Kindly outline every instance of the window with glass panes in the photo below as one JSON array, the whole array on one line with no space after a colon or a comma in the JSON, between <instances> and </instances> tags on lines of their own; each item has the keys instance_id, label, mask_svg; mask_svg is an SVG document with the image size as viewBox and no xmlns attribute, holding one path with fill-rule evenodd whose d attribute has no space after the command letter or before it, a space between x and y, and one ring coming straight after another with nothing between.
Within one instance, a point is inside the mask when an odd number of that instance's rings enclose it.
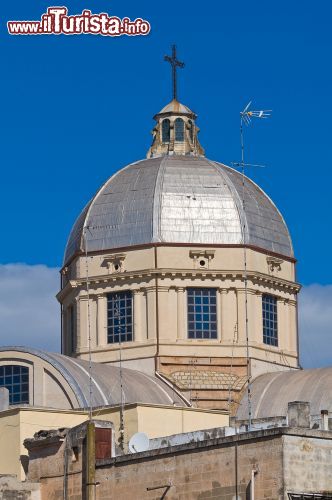
<instances>
[{"instance_id":1,"label":"window with glass panes","mask_svg":"<svg viewBox=\"0 0 332 500\"><path fill-rule=\"evenodd\" d=\"M212 288L188 288L187 291L188 313L188 338L193 339L217 339L216 289Z\"/></svg>"},{"instance_id":2,"label":"window with glass panes","mask_svg":"<svg viewBox=\"0 0 332 500\"><path fill-rule=\"evenodd\" d=\"M164 119L162 122L162 142L166 143L170 142L170 120L168 119Z\"/></svg>"},{"instance_id":3,"label":"window with glass panes","mask_svg":"<svg viewBox=\"0 0 332 500\"><path fill-rule=\"evenodd\" d=\"M133 341L133 318L132 291L124 291L120 292L111 293L107 295L107 310L108 332L108 343L115 343Z\"/></svg>"},{"instance_id":4,"label":"window with glass panes","mask_svg":"<svg viewBox=\"0 0 332 500\"><path fill-rule=\"evenodd\" d=\"M177 118L174 123L175 135L175 141L183 142L184 140L184 122L181 118Z\"/></svg>"},{"instance_id":5,"label":"window with glass panes","mask_svg":"<svg viewBox=\"0 0 332 500\"><path fill-rule=\"evenodd\" d=\"M278 332L277 309L277 301L276 297L269 295L263 295L262 298L263 327L263 343L274 346L278 346Z\"/></svg>"},{"instance_id":6,"label":"window with glass panes","mask_svg":"<svg viewBox=\"0 0 332 500\"><path fill-rule=\"evenodd\" d=\"M28 367L23 366L19 365L5 365L0 367L0 387L6 387L9 391L9 402L11 405L16 404L20 404L29 403L29 371Z\"/></svg>"},{"instance_id":7,"label":"window with glass panes","mask_svg":"<svg viewBox=\"0 0 332 500\"><path fill-rule=\"evenodd\" d=\"M76 348L75 328L75 310L73 305L69 307L69 312L70 332L70 340L71 352L74 353Z\"/></svg>"}]
</instances>

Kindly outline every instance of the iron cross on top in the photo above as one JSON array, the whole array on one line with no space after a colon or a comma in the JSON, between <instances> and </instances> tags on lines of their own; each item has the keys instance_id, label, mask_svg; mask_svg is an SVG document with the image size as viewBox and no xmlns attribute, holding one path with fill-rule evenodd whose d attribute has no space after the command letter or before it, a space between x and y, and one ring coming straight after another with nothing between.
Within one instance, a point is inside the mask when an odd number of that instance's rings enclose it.
<instances>
[{"instance_id":1,"label":"iron cross on top","mask_svg":"<svg viewBox=\"0 0 332 500\"><path fill-rule=\"evenodd\" d=\"M167 56L167 54L164 58L164 60L170 63L172 67L172 73L173 93L173 99L177 100L177 84L176 73L177 67L182 68L186 65L178 60L177 61L176 46L172 44L172 56Z\"/></svg>"}]
</instances>

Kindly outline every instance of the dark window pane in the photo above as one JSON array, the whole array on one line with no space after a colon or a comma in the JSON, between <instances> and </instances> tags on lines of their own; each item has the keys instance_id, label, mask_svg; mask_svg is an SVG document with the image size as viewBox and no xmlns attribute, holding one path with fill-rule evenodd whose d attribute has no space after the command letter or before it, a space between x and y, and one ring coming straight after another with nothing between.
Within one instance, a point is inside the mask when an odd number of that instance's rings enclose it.
<instances>
[{"instance_id":1,"label":"dark window pane","mask_svg":"<svg viewBox=\"0 0 332 500\"><path fill-rule=\"evenodd\" d=\"M188 338L207 339L217 338L216 309L216 289L212 288L187 288L188 304Z\"/></svg>"},{"instance_id":2,"label":"dark window pane","mask_svg":"<svg viewBox=\"0 0 332 500\"><path fill-rule=\"evenodd\" d=\"M9 392L9 403L14 404L29 403L29 395L28 372L28 368L24 366L18 365L6 365L1 367L0 368L0 387L6 387Z\"/></svg>"},{"instance_id":3,"label":"dark window pane","mask_svg":"<svg viewBox=\"0 0 332 500\"><path fill-rule=\"evenodd\" d=\"M181 118L177 118L174 123L175 135L175 141L183 142L184 140L184 122Z\"/></svg>"},{"instance_id":4,"label":"dark window pane","mask_svg":"<svg viewBox=\"0 0 332 500\"><path fill-rule=\"evenodd\" d=\"M162 142L166 143L170 142L170 120L168 119L164 119L162 123Z\"/></svg>"},{"instance_id":5,"label":"dark window pane","mask_svg":"<svg viewBox=\"0 0 332 500\"><path fill-rule=\"evenodd\" d=\"M108 342L111 343L125 342L132 341L133 337L132 291L121 292L111 293L107 295L108 308Z\"/></svg>"},{"instance_id":6,"label":"dark window pane","mask_svg":"<svg viewBox=\"0 0 332 500\"><path fill-rule=\"evenodd\" d=\"M277 313L277 301L276 297L266 294L262 296L262 304L263 326L263 342L268 345L278 346L278 336Z\"/></svg>"},{"instance_id":7,"label":"dark window pane","mask_svg":"<svg viewBox=\"0 0 332 500\"><path fill-rule=\"evenodd\" d=\"M191 141L193 141L194 127L194 126L191 120L188 121L189 127L189 132Z\"/></svg>"}]
</instances>

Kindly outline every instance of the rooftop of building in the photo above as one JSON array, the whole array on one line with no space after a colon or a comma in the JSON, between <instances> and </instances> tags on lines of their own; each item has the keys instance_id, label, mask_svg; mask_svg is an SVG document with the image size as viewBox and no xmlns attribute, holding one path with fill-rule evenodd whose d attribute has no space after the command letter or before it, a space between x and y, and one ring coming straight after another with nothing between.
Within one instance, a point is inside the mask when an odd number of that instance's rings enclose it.
<instances>
[{"instance_id":1,"label":"rooftop of building","mask_svg":"<svg viewBox=\"0 0 332 500\"><path fill-rule=\"evenodd\" d=\"M251 180L234 169L201 156L166 155L133 163L114 174L101 188L84 209L74 225L69 237L64 256L64 264L68 263L73 256L85 250L85 243L88 251L101 251L159 242L182 244L219 244L223 245L246 244L289 257L293 257L293 250L290 235L284 219L271 199Z\"/></svg>"}]
</instances>

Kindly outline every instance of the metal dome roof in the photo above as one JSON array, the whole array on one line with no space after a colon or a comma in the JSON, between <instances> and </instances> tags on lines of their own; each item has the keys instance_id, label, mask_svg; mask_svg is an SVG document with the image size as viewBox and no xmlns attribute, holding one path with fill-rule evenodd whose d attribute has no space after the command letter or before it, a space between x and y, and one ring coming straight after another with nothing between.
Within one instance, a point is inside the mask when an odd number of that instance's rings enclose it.
<instances>
[{"instance_id":1,"label":"metal dome roof","mask_svg":"<svg viewBox=\"0 0 332 500\"><path fill-rule=\"evenodd\" d=\"M243 226L247 227L246 244L254 246L289 257L293 256L292 244L287 227L279 211L266 194L250 179L244 176L244 190L242 175L233 169L203 157L173 155L147 159L131 164L114 174L102 187L84 209L74 225L69 237L65 252L64 263L68 262L74 254L83 250L83 231L86 226L87 251L100 251L156 242L200 244L220 244L227 245L244 244ZM246 209L244 214L242 203L243 194Z\"/></svg>"},{"instance_id":2,"label":"metal dome roof","mask_svg":"<svg viewBox=\"0 0 332 500\"><path fill-rule=\"evenodd\" d=\"M158 114L174 113L181 114L190 114L192 115L193 113L189 108L181 103L175 99L173 99L170 103L165 106Z\"/></svg>"},{"instance_id":3,"label":"metal dome roof","mask_svg":"<svg viewBox=\"0 0 332 500\"><path fill-rule=\"evenodd\" d=\"M310 403L311 415L319 415L322 409L332 411L332 367L324 368L277 372L264 374L258 377L252 382L251 391L252 418L266 418L276 416L285 416L287 412L288 403L294 401L305 401ZM242 399L237 412L237 419L242 420L247 419L248 413L248 404L247 395L245 394Z\"/></svg>"},{"instance_id":4,"label":"metal dome roof","mask_svg":"<svg viewBox=\"0 0 332 500\"><path fill-rule=\"evenodd\" d=\"M125 403L139 403L186 406L184 402L172 388L156 377L139 371L126 368L121 369L117 366L91 362L92 407L121 404L120 370L122 373L122 387ZM65 379L73 391L77 401L76 408L85 408L89 406L90 377L89 372L89 361L73 358L57 353L53 353L29 347L9 346L0 348L0 352L18 352L24 360L24 354L27 353L42 359L51 365L59 372L59 376Z\"/></svg>"}]
</instances>

